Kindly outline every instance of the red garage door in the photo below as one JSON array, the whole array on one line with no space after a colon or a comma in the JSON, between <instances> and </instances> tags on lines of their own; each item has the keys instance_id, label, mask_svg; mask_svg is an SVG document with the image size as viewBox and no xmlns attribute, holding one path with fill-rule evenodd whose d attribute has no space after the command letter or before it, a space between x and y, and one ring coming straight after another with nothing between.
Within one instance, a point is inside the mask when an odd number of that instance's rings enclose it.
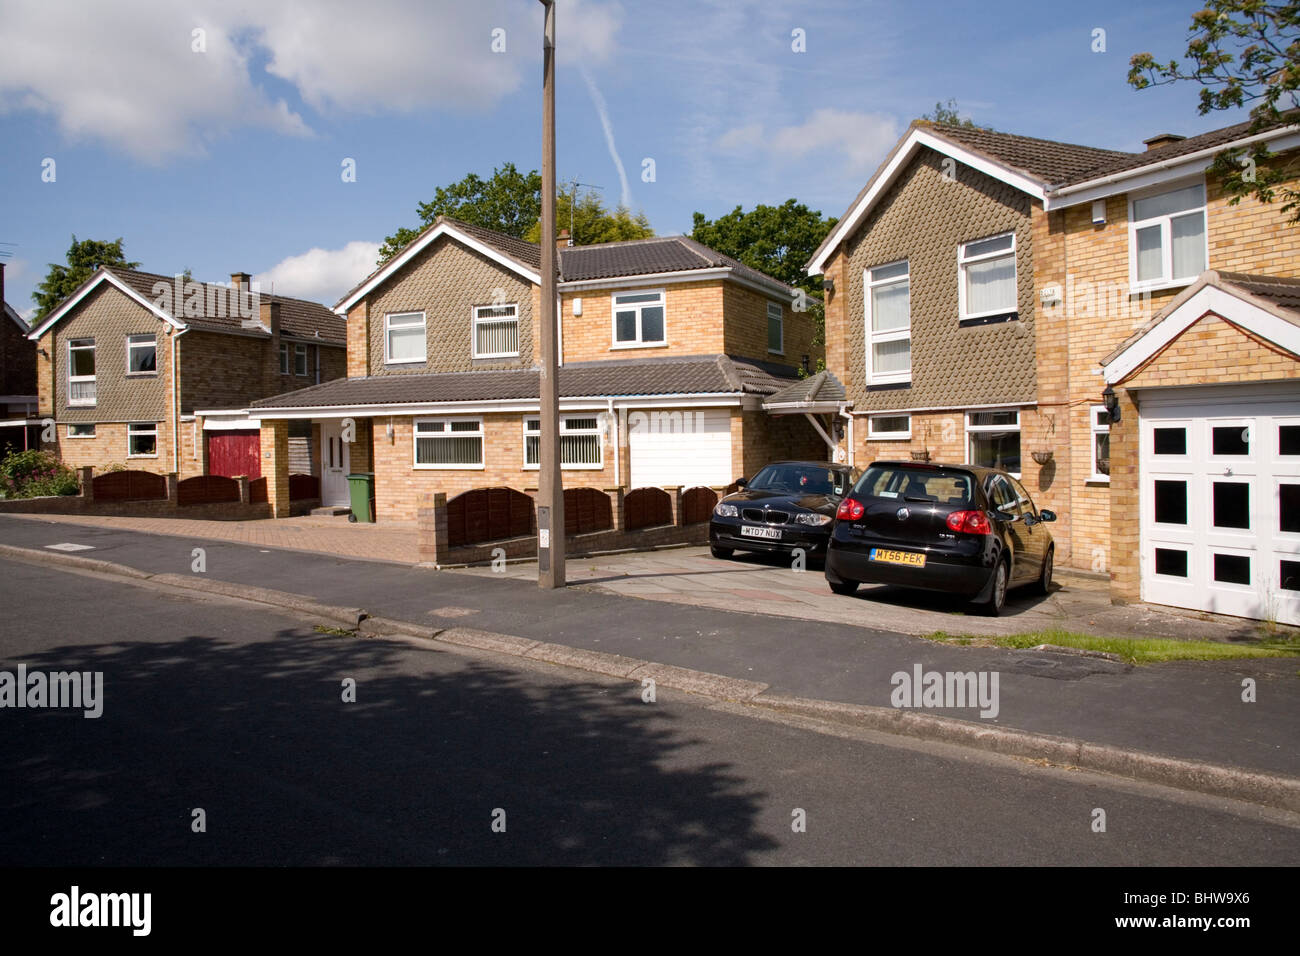
<instances>
[{"instance_id":1,"label":"red garage door","mask_svg":"<svg viewBox=\"0 0 1300 956\"><path fill-rule=\"evenodd\" d=\"M256 430L209 431L207 438L208 446L209 474L230 477L245 475L252 479L261 478L260 461L260 433Z\"/></svg>"}]
</instances>

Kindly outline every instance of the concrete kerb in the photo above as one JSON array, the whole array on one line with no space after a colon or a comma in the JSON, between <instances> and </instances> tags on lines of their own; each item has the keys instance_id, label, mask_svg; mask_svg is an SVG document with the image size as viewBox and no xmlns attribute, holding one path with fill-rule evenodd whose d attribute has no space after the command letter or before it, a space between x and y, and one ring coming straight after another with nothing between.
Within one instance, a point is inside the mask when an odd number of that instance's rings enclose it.
<instances>
[{"instance_id":1,"label":"concrete kerb","mask_svg":"<svg viewBox=\"0 0 1300 956\"><path fill-rule=\"evenodd\" d=\"M325 605L285 592L236 585L212 579L172 574L152 574L111 562L0 544L0 557L122 577L134 583L154 583L252 601L338 622L372 637L394 633L536 660L631 680L652 679L659 685L715 699L740 702L770 710L892 734L958 745L1023 759L1038 760L1300 813L1300 779L1189 761L1073 739L893 709L766 694L769 685L673 666L463 627L439 629L369 616L361 609Z\"/></svg>"}]
</instances>

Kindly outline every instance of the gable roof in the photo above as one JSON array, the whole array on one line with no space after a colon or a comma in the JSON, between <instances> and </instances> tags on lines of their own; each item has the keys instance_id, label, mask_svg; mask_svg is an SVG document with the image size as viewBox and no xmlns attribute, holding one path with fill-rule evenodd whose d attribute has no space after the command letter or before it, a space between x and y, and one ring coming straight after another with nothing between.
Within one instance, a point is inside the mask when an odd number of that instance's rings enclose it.
<instances>
[{"instance_id":1,"label":"gable roof","mask_svg":"<svg viewBox=\"0 0 1300 956\"><path fill-rule=\"evenodd\" d=\"M1300 356L1300 278L1263 276L1210 270L1206 272L1137 330L1101 361L1104 378L1110 384L1122 381L1147 362L1207 313L1213 313L1259 337Z\"/></svg>"},{"instance_id":2,"label":"gable roof","mask_svg":"<svg viewBox=\"0 0 1300 956\"><path fill-rule=\"evenodd\" d=\"M847 398L846 391L841 381L829 370L825 370L791 384L771 395L764 402L764 408L769 409L785 406L807 406L825 404L840 404L845 402Z\"/></svg>"},{"instance_id":3,"label":"gable roof","mask_svg":"<svg viewBox=\"0 0 1300 956\"><path fill-rule=\"evenodd\" d=\"M821 273L834 250L855 230L873 206L922 148L931 148L1021 190L1051 208L1082 202L1097 195L1126 191L1124 182L1160 169L1180 174L1202 159L1207 167L1213 154L1229 146L1259 139L1285 139L1284 148L1300 144L1300 126L1283 121L1252 137L1249 122L1243 122L1142 152L1118 151L969 127L940 124L922 120L914 121L805 266L810 276Z\"/></svg>"},{"instance_id":4,"label":"gable roof","mask_svg":"<svg viewBox=\"0 0 1300 956\"><path fill-rule=\"evenodd\" d=\"M24 336L30 332L30 328L28 324L13 307L6 302L0 304L3 308L4 313L23 331Z\"/></svg>"},{"instance_id":5,"label":"gable roof","mask_svg":"<svg viewBox=\"0 0 1300 956\"><path fill-rule=\"evenodd\" d=\"M796 289L686 236L666 236L559 248L559 287L574 283L593 283L624 278L720 271L737 279L788 296L794 296ZM459 241L511 270L533 284L540 284L540 246L491 229L442 216L420 233L394 257L376 269L343 296L333 308L342 314L379 286L442 235Z\"/></svg>"},{"instance_id":6,"label":"gable roof","mask_svg":"<svg viewBox=\"0 0 1300 956\"><path fill-rule=\"evenodd\" d=\"M651 396L772 394L790 382L794 369L721 354L569 363L557 370L561 398L591 398ZM371 406L409 406L537 399L539 395L539 369L530 368L341 378L251 403L250 410L279 409L348 408Z\"/></svg>"},{"instance_id":7,"label":"gable roof","mask_svg":"<svg viewBox=\"0 0 1300 956\"><path fill-rule=\"evenodd\" d=\"M205 331L269 336L269 331L260 325L260 314L255 324L246 327L238 315L229 315L225 309L208 311L208 305L224 301L232 289L221 283L198 283L204 290L204 316L184 317L184 302L173 302L171 294L161 305L154 289L160 282L170 291L175 289L177 277L114 267L101 267L67 299L46 316L39 326L31 330L29 338L36 339L67 315L88 294L103 283L111 284L162 320L178 329L192 328ZM346 345L346 325L339 316L321 304L301 299L258 292L258 301L279 303L281 332L289 337L318 340L327 344Z\"/></svg>"}]
</instances>

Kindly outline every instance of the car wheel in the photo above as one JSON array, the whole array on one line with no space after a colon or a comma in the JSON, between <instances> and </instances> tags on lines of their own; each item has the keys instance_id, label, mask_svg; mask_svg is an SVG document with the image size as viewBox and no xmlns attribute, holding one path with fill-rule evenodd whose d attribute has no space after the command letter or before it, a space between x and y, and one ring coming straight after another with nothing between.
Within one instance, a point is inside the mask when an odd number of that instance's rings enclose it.
<instances>
[{"instance_id":1,"label":"car wheel","mask_svg":"<svg viewBox=\"0 0 1300 956\"><path fill-rule=\"evenodd\" d=\"M734 549L711 545L710 550L712 557L720 559L730 559L733 555Z\"/></svg>"},{"instance_id":2,"label":"car wheel","mask_svg":"<svg viewBox=\"0 0 1300 956\"><path fill-rule=\"evenodd\" d=\"M1007 562L1004 560L999 562L995 570L990 597L982 607L987 615L997 617L1001 612L1005 603L1009 575Z\"/></svg>"},{"instance_id":3,"label":"car wheel","mask_svg":"<svg viewBox=\"0 0 1300 956\"><path fill-rule=\"evenodd\" d=\"M859 587L860 582L848 580L837 581L832 581L828 582L832 591L836 594L848 596L856 593Z\"/></svg>"},{"instance_id":4,"label":"car wheel","mask_svg":"<svg viewBox=\"0 0 1300 956\"><path fill-rule=\"evenodd\" d=\"M1039 594L1046 595L1050 593L1053 570L1054 554L1054 548L1049 548L1045 556L1039 578L1034 590Z\"/></svg>"}]
</instances>

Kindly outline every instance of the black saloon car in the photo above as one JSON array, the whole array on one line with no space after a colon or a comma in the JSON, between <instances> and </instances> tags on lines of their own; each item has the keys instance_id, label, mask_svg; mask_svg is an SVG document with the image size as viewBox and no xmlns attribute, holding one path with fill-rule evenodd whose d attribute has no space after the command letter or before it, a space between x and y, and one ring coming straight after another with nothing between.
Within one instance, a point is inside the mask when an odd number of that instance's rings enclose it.
<instances>
[{"instance_id":1,"label":"black saloon car","mask_svg":"<svg viewBox=\"0 0 1300 956\"><path fill-rule=\"evenodd\" d=\"M1054 554L1053 538L1043 523L1057 520L1053 511L1038 511L1022 484L1005 471L977 466L878 460L868 466L838 508L823 570L833 592L851 595L861 583L875 583L948 592L981 604L988 613L999 614L1009 587L1032 583L1043 594L1050 588Z\"/></svg>"},{"instance_id":2,"label":"black saloon car","mask_svg":"<svg viewBox=\"0 0 1300 956\"><path fill-rule=\"evenodd\" d=\"M809 558L824 555L837 506L853 480L849 466L824 462L784 461L769 464L747 481L739 481L740 490L724 497L714 508L709 530L711 551L714 557L727 558L736 550L768 552L789 552L802 548Z\"/></svg>"}]
</instances>

